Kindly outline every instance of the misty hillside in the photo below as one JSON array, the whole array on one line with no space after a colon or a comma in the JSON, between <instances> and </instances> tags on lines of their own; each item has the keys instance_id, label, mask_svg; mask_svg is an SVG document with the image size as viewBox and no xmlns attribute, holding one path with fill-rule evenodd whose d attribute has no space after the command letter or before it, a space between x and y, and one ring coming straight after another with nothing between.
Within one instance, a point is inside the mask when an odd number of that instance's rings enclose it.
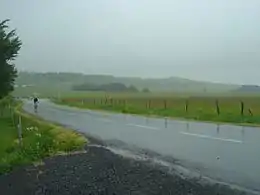
<instances>
[{"instance_id":1,"label":"misty hillside","mask_svg":"<svg viewBox=\"0 0 260 195\"><path fill-rule=\"evenodd\" d=\"M70 91L74 85L86 84L87 83L95 84L99 85L111 83L121 83L127 86L133 85L140 90L144 88L147 88L154 92L162 91L173 92L199 92L224 92L238 88L239 86L234 85L218 84L214 83L206 82L195 81L187 79L174 77L168 78L154 79L152 78L148 79L144 79L136 77L116 77L108 75L86 75L78 73L36 73L20 72L16 81L16 83L19 87L24 86L24 90L29 87L37 86L38 89L41 88L55 91L55 89L59 88L66 91Z\"/></svg>"},{"instance_id":2,"label":"misty hillside","mask_svg":"<svg viewBox=\"0 0 260 195\"><path fill-rule=\"evenodd\" d=\"M242 85L242 86L236 89L235 88L235 92L242 93L260 93L260 86L254 85Z\"/></svg>"}]
</instances>

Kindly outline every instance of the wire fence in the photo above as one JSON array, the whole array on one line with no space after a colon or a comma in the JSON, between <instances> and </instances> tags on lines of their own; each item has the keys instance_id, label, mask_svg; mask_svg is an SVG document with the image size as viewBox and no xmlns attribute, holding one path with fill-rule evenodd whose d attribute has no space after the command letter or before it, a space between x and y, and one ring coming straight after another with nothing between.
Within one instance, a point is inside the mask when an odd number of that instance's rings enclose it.
<instances>
[{"instance_id":1,"label":"wire fence","mask_svg":"<svg viewBox=\"0 0 260 195\"><path fill-rule=\"evenodd\" d=\"M242 100L244 99L226 98L190 98L167 98L133 98L67 98L60 101L67 103L75 103L84 105L88 106L103 107L107 106L114 107L121 107L121 108L133 106L141 109L152 110L177 110L187 114L197 112L208 112L219 116L219 115L227 113L231 113L242 116L252 116L260 114L260 103L259 99L255 100L251 99Z\"/></svg>"}]
</instances>

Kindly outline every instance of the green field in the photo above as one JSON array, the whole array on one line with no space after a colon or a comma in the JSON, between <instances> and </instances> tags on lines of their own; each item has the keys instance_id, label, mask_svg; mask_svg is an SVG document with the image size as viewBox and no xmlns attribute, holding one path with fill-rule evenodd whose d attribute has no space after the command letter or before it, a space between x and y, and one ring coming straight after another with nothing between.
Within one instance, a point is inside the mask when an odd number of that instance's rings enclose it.
<instances>
[{"instance_id":1,"label":"green field","mask_svg":"<svg viewBox=\"0 0 260 195\"><path fill-rule=\"evenodd\" d=\"M84 108L97 109L126 113L139 114L164 116L175 117L206 121L225 122L238 123L242 124L244 123L253 125L254 124L260 124L260 96L243 96L239 97L229 96L190 96L183 94L140 94L119 94L112 93L108 94L94 93L89 94L84 96L70 97L63 98L55 101L60 104L62 104Z\"/></svg>"},{"instance_id":2,"label":"green field","mask_svg":"<svg viewBox=\"0 0 260 195\"><path fill-rule=\"evenodd\" d=\"M81 149L86 143L86 139L82 136L70 130L62 128L58 126L48 123L23 112L19 111L19 108L17 108L13 111L4 105L1 100L0 105L0 109L1 113L0 118L0 174L10 171L15 167L22 165L28 164L33 162L38 161L45 157L49 156L54 155L61 152L69 152L75 150ZM18 129L17 127L18 123L20 117L21 118L22 130L22 146L19 142L18 135Z\"/></svg>"}]
</instances>

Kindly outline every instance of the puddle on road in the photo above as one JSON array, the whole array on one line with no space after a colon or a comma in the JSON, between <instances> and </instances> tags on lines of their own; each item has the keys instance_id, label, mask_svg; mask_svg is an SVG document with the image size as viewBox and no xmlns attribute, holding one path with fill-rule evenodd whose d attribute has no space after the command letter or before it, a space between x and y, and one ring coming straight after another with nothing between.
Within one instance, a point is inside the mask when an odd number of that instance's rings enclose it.
<instances>
[{"instance_id":1,"label":"puddle on road","mask_svg":"<svg viewBox=\"0 0 260 195\"><path fill-rule=\"evenodd\" d=\"M167 171L170 173L178 174L182 179L186 179L188 178L184 176L184 173L186 173L185 175L189 176L189 178L191 178L192 174L194 178L199 177L200 179L200 175L198 174L191 173L189 170L184 168L179 165L168 162L155 157L152 157L148 155L137 153L134 152L130 150L122 149L108 146L104 146L92 144L93 145L88 145L91 147L97 147L106 149L112 152L125 158L133 159L134 160L147 162L152 164L153 165L159 165L160 167L164 167L168 169Z\"/></svg>"},{"instance_id":2,"label":"puddle on road","mask_svg":"<svg viewBox=\"0 0 260 195\"><path fill-rule=\"evenodd\" d=\"M237 185L225 183L225 182L218 181L209 177L203 176L198 172L188 169L178 164L164 160L144 154L135 152L130 150L113 147L107 146L98 145L94 144L90 144L89 147L96 147L103 148L123 157L126 158L144 162L154 166L154 165L159 167L157 168L162 168L168 173L173 175L177 175L183 179L185 180L187 179L195 181L193 182L198 182L203 185L221 185L228 188L248 193L249 194L255 195L259 195L259 191L254 191Z\"/></svg>"}]
</instances>

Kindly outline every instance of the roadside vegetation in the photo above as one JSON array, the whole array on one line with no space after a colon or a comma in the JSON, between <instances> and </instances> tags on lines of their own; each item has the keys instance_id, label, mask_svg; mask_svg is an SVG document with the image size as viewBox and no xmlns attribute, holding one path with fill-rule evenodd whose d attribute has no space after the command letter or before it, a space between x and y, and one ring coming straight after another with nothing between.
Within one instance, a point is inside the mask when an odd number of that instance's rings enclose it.
<instances>
[{"instance_id":1,"label":"roadside vegetation","mask_svg":"<svg viewBox=\"0 0 260 195\"><path fill-rule=\"evenodd\" d=\"M93 94L89 97L64 98L55 100L55 103L83 108L105 110L126 113L149 115L153 115L184 118L188 119L205 121L224 122L236 123L252 125L256 124L260 124L260 97L218 97L187 97L175 95L169 96L153 96L152 94L148 94L141 96L139 95L135 96L133 95L129 96L110 93L109 95L101 97L99 96L93 97Z\"/></svg>"},{"instance_id":2,"label":"roadside vegetation","mask_svg":"<svg viewBox=\"0 0 260 195\"><path fill-rule=\"evenodd\" d=\"M14 168L21 165L24 165L39 161L44 158L47 157L62 153L66 153L74 151L83 149L84 145L87 143L87 139L83 136L73 131L44 121L29 114L25 113L21 111L21 104L16 106L14 111L8 107L3 107L2 103L1 110L2 114L0 118L0 174L11 171ZM22 135L20 140L19 138L19 123L21 125L21 129ZM19 117L21 122L19 122Z\"/></svg>"},{"instance_id":3,"label":"roadside vegetation","mask_svg":"<svg viewBox=\"0 0 260 195\"><path fill-rule=\"evenodd\" d=\"M9 95L13 92L15 80L17 76L17 71L13 62L19 53L22 43L18 36L16 34L15 30L9 30L7 24L9 20L4 20L2 23L0 20L0 174L7 172L20 165L23 165L38 161L45 157L47 157L62 152L62 153L82 149L87 141L84 137L72 131L46 122L40 119L21 111L21 103L14 99Z\"/></svg>"}]
</instances>

